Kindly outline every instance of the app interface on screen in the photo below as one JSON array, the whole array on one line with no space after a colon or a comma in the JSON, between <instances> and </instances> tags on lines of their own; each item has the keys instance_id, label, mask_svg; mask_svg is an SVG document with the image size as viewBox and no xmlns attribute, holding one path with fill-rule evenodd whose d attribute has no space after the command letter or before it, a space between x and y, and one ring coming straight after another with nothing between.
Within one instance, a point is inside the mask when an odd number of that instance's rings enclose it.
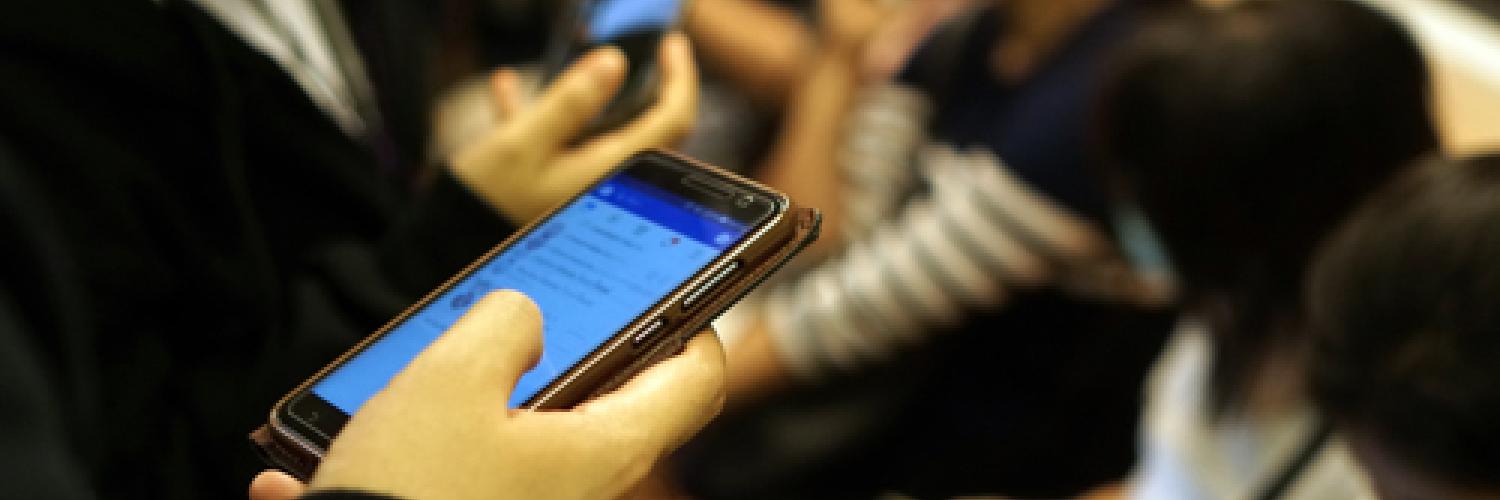
<instances>
[{"instance_id":1,"label":"app interface on screen","mask_svg":"<svg viewBox=\"0 0 1500 500\"><path fill-rule=\"evenodd\" d=\"M681 0L597 0L588 5L587 23L588 29L586 39L591 42L602 43L613 42L629 34L663 32L672 26L678 14Z\"/></svg>"},{"instance_id":2,"label":"app interface on screen","mask_svg":"<svg viewBox=\"0 0 1500 500\"><path fill-rule=\"evenodd\" d=\"M484 294L495 289L518 289L536 302L542 312L544 345L539 365L521 377L508 406L518 407L729 247L738 242L749 228L734 219L630 177L616 174L573 202L545 223L489 261L451 289L314 385L311 391L349 415L353 413Z\"/></svg>"}]
</instances>

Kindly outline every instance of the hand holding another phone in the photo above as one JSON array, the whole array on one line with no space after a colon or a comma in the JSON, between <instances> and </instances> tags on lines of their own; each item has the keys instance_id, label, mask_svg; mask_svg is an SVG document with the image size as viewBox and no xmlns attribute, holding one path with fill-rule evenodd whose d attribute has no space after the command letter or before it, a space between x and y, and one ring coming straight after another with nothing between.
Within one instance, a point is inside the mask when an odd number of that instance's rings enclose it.
<instances>
[{"instance_id":1,"label":"hand holding another phone","mask_svg":"<svg viewBox=\"0 0 1500 500\"><path fill-rule=\"evenodd\" d=\"M658 60L661 82L655 103L636 118L622 126L573 146L574 140L608 104L625 78L627 61L619 49L606 47L592 51L563 73L531 106L521 109L479 141L457 151L449 165L456 177L514 222L526 223L584 188L631 155L645 149L669 146L689 131L696 115L698 81L689 43L679 33L665 37ZM518 100L503 73L496 73L495 97L503 110Z\"/></svg>"},{"instance_id":2,"label":"hand holding another phone","mask_svg":"<svg viewBox=\"0 0 1500 500\"><path fill-rule=\"evenodd\" d=\"M353 416L329 450L311 483L311 490L351 489L411 498L513 498L558 499L615 498L629 491L660 457L682 443L715 416L724 401L723 351L711 331L695 336L682 353L653 366L616 391L567 411L508 410L505 404L517 379L535 364L541 349L541 317L535 305L519 292L503 291L488 294ZM274 485L260 480L251 490L251 499L289 498L299 493L293 484Z\"/></svg>"}]
</instances>

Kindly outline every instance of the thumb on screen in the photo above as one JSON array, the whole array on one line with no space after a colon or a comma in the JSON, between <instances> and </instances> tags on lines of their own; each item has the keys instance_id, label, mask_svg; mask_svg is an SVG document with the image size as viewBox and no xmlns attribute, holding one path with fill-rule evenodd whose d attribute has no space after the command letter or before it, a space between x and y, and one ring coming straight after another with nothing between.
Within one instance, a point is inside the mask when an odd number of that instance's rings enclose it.
<instances>
[{"instance_id":1,"label":"thumb on screen","mask_svg":"<svg viewBox=\"0 0 1500 500\"><path fill-rule=\"evenodd\" d=\"M535 366L540 357L542 345L541 331L542 317L536 305L524 295L512 290L492 291L478 301L445 333L430 345L390 382L385 392L418 391L424 398L450 396L454 398L446 403L460 404L465 402L485 405L490 408L504 405L520 376Z\"/></svg>"}]
</instances>

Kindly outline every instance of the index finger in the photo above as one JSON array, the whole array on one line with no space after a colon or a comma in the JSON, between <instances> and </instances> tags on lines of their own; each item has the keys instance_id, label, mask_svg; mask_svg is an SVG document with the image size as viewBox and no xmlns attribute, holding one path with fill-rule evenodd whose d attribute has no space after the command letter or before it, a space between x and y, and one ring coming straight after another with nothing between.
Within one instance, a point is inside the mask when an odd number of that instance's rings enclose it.
<instances>
[{"instance_id":1,"label":"index finger","mask_svg":"<svg viewBox=\"0 0 1500 500\"><path fill-rule=\"evenodd\" d=\"M617 390L579 406L575 411L587 418L604 418L610 420L612 425L623 425L642 433L650 445L666 450L679 446L708 424L722 409L725 398L724 350L713 330L708 329L694 336L680 353L645 370Z\"/></svg>"}]
</instances>

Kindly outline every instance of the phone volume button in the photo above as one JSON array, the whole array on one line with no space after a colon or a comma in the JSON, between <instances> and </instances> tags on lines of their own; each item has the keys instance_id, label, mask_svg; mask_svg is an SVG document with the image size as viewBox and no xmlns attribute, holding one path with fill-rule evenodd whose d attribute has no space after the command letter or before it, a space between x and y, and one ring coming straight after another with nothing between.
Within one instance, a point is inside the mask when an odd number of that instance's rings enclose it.
<instances>
[{"instance_id":1,"label":"phone volume button","mask_svg":"<svg viewBox=\"0 0 1500 500\"><path fill-rule=\"evenodd\" d=\"M632 345L638 347L646 343L655 335L660 332L665 324L664 320L658 318L643 324L635 329L635 333L631 336Z\"/></svg>"},{"instance_id":2,"label":"phone volume button","mask_svg":"<svg viewBox=\"0 0 1500 500\"><path fill-rule=\"evenodd\" d=\"M740 267L741 262L736 259L723 264L720 268L714 271L712 275L691 292L681 303L682 309L686 310L693 306L711 290L726 278L734 273Z\"/></svg>"}]
</instances>

